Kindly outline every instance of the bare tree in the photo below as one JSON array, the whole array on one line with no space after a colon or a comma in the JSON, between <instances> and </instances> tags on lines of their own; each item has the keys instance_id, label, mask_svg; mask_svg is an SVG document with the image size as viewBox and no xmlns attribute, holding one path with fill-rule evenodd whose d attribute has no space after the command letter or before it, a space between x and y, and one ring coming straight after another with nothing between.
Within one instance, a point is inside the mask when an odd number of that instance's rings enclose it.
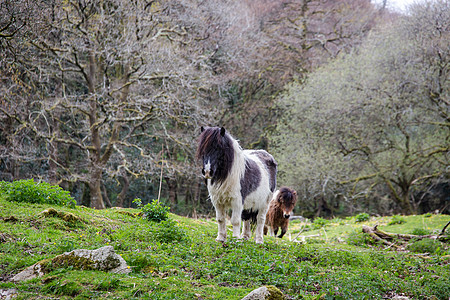
<instances>
[{"instance_id":1,"label":"bare tree","mask_svg":"<svg viewBox=\"0 0 450 300\"><path fill-rule=\"evenodd\" d=\"M211 12L208 20L210 27L208 32L217 45L217 49L212 57L213 67L220 79L219 93L225 100L226 105L219 122L228 126L231 131L241 138L243 143L249 147L267 147L267 140L264 136L264 131L269 130L276 121L277 115L273 108L274 100L273 95L279 93L290 80L302 81L308 72L342 52L348 51L360 42L375 23L378 12L368 1L362 0L334 1L297 0L217 1L206 1L205 9Z\"/></svg>"},{"instance_id":2,"label":"bare tree","mask_svg":"<svg viewBox=\"0 0 450 300\"><path fill-rule=\"evenodd\" d=\"M14 138L30 134L34 140L43 143L48 164L59 181L84 182L89 188L91 207L105 208L102 193L103 176L120 177L154 175L158 167L157 153L162 140L177 143L189 152L191 145L177 136L196 126L199 119L203 115L200 85L205 85L204 77L208 75L208 66L202 62L208 57L202 56L200 47L186 49L196 37L195 27L186 16L187 7L178 2L112 1L71 1L42 4L40 16L35 21L41 24L45 31L28 31L24 39L30 46L31 57L23 57L21 63L31 69L34 77L29 81L36 84L28 101L27 112L19 114L21 108L14 105L16 99L12 94L5 98L6 103L1 109L3 116L15 122ZM128 180L123 180L125 188Z\"/></svg>"}]
</instances>

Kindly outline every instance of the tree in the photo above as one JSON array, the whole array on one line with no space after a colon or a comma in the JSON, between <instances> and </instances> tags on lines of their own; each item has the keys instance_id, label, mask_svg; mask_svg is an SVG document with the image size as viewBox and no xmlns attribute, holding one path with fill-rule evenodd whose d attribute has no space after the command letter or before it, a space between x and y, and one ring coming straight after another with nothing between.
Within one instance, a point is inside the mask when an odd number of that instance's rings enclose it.
<instances>
[{"instance_id":1,"label":"tree","mask_svg":"<svg viewBox=\"0 0 450 300\"><path fill-rule=\"evenodd\" d=\"M345 52L358 44L375 22L378 12L369 1L361 0L332 1L298 0L280 0L276 1L258 0L256 1L207 1L211 7L211 28L209 32L217 44L217 50L212 57L215 70L221 80L219 93L225 100L226 105L219 120L220 124L225 124L230 131L242 140L243 146L253 148L258 147L267 148L266 131L270 131L278 116L277 112L273 109L275 96L282 90L285 84L292 80L300 80L311 70L322 64L342 51Z\"/></svg>"},{"instance_id":2,"label":"tree","mask_svg":"<svg viewBox=\"0 0 450 300\"><path fill-rule=\"evenodd\" d=\"M417 212L418 203L412 195L433 179L448 180L449 146L448 100L449 44L448 33L450 16L447 1L437 1L414 6L408 15L396 22L381 26L372 32L361 48L347 55L343 55L312 74L304 85L292 84L280 102L281 108L287 111L287 117L278 126L274 139L274 152L281 168L281 181L309 191L313 196L324 195L327 201L338 201L342 206L357 209L371 209L381 212L397 211L405 213ZM287 132L295 132L292 136ZM390 200L386 201L387 194Z\"/></svg>"},{"instance_id":3,"label":"tree","mask_svg":"<svg viewBox=\"0 0 450 300\"><path fill-rule=\"evenodd\" d=\"M16 93L9 93L1 110L3 117L14 123L8 139L29 136L36 143L33 149L39 149L39 155L46 158L48 173L57 182L83 182L88 186L91 207L105 208L102 192L103 176L116 177L140 176L159 174L158 155L161 144L176 143L189 154L192 145L179 137L183 133L196 127L201 117L205 117L201 97L209 71L200 44L194 47L191 42L199 33L192 18L187 18L188 2L184 5L176 1L111 1L73 1L42 3L36 5L39 13L16 44L24 43L29 56L21 55L16 60L18 66L28 70L29 77L24 79L30 86L30 92L21 94L27 103L26 112L20 114L24 104L17 106ZM23 142L14 146L16 151L22 152ZM8 2L13 11L19 3ZM41 24L39 30L33 30L34 24Z\"/></svg>"}]
</instances>

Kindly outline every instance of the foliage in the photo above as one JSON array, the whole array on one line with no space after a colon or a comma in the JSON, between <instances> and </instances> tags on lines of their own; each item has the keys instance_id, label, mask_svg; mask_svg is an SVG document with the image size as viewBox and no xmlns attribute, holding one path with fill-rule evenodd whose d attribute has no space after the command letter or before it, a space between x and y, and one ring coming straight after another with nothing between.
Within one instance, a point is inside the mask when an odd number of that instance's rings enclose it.
<instances>
[{"instance_id":1,"label":"foliage","mask_svg":"<svg viewBox=\"0 0 450 300\"><path fill-rule=\"evenodd\" d=\"M406 223L406 221L405 217L397 215L393 215L391 219L388 224L389 225L401 224Z\"/></svg>"},{"instance_id":2,"label":"foliage","mask_svg":"<svg viewBox=\"0 0 450 300\"><path fill-rule=\"evenodd\" d=\"M450 27L449 1L434 1L416 5L410 9L409 14L396 19L387 20L372 30L364 43L349 53L340 55L334 60L310 73L307 79L289 84L286 91L278 97L277 106L283 115L271 137L271 147L279 166L279 181L286 185L291 186L304 195L297 205L316 211L339 209L343 211L375 211L386 215L392 208L397 213L413 214L418 212L421 201L415 195L438 182L448 182L449 148L448 98L450 91L448 82L450 51L450 43L445 33Z\"/></svg>"},{"instance_id":3,"label":"foliage","mask_svg":"<svg viewBox=\"0 0 450 300\"><path fill-rule=\"evenodd\" d=\"M428 235L432 233L430 230L421 228L414 228L411 233L411 234L420 236L423 235Z\"/></svg>"},{"instance_id":4,"label":"foliage","mask_svg":"<svg viewBox=\"0 0 450 300\"><path fill-rule=\"evenodd\" d=\"M417 253L426 253L433 254L440 250L441 245L442 244L438 241L430 239L423 239L414 242L410 244L407 248L411 251Z\"/></svg>"},{"instance_id":5,"label":"foliage","mask_svg":"<svg viewBox=\"0 0 450 300\"><path fill-rule=\"evenodd\" d=\"M154 234L156 240L162 243L166 243L179 242L189 239L184 229L178 225L175 221L171 219L166 219L168 220L161 221L159 226Z\"/></svg>"},{"instance_id":6,"label":"foliage","mask_svg":"<svg viewBox=\"0 0 450 300\"><path fill-rule=\"evenodd\" d=\"M45 182L36 182L32 179L27 180L20 180L12 182L0 182L0 192L6 194L6 199L9 201L18 202L22 202L57 205L64 206L74 207L76 203L68 191L63 190L61 187L55 185L51 185Z\"/></svg>"},{"instance_id":7,"label":"foliage","mask_svg":"<svg viewBox=\"0 0 450 300\"><path fill-rule=\"evenodd\" d=\"M361 213L357 215L356 214L355 221L358 222L363 222L369 220L370 217L369 214L365 213Z\"/></svg>"},{"instance_id":8,"label":"foliage","mask_svg":"<svg viewBox=\"0 0 450 300\"><path fill-rule=\"evenodd\" d=\"M325 226L330 222L324 218L318 217L314 219L311 225L313 229L319 229Z\"/></svg>"},{"instance_id":9,"label":"foliage","mask_svg":"<svg viewBox=\"0 0 450 300\"><path fill-rule=\"evenodd\" d=\"M157 199L153 199L151 203L147 203L146 205L142 206L141 201L142 200L138 198L133 201L133 202L137 204L138 208L140 208L141 209L145 217L148 221L159 222L157 223L167 220L169 216L170 208L171 207L163 206Z\"/></svg>"},{"instance_id":10,"label":"foliage","mask_svg":"<svg viewBox=\"0 0 450 300\"><path fill-rule=\"evenodd\" d=\"M362 231L357 231L350 233L346 238L347 244L358 246L362 246L366 247L372 244L374 244L374 240L373 239L369 234L361 232Z\"/></svg>"}]
</instances>

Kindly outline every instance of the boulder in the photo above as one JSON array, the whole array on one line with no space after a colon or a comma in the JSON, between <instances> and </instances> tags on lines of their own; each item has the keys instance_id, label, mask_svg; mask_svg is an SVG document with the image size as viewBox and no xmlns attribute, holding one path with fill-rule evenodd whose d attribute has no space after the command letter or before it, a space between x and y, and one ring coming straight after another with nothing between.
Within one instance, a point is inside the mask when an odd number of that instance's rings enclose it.
<instances>
[{"instance_id":1,"label":"boulder","mask_svg":"<svg viewBox=\"0 0 450 300\"><path fill-rule=\"evenodd\" d=\"M115 253L113 246L107 246L94 250L79 249L56 256L52 259L43 260L31 266L14 276L11 281L15 282L27 280L37 277L40 277L54 270L52 269L72 266L74 269L85 270L98 270L116 273L127 273L131 272L124 259Z\"/></svg>"},{"instance_id":2,"label":"boulder","mask_svg":"<svg viewBox=\"0 0 450 300\"><path fill-rule=\"evenodd\" d=\"M15 289L0 289L0 299L9 300L14 298L18 295L18 291Z\"/></svg>"},{"instance_id":3,"label":"boulder","mask_svg":"<svg viewBox=\"0 0 450 300\"><path fill-rule=\"evenodd\" d=\"M240 300L284 300L285 298L283 294L277 287L273 286L264 286L254 290L246 296Z\"/></svg>"}]
</instances>

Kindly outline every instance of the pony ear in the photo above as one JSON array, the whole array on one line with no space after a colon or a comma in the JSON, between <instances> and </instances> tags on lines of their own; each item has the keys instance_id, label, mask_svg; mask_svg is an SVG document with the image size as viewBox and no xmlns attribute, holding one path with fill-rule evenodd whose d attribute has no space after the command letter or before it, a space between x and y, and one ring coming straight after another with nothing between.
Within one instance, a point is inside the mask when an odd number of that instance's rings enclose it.
<instances>
[{"instance_id":1,"label":"pony ear","mask_svg":"<svg viewBox=\"0 0 450 300\"><path fill-rule=\"evenodd\" d=\"M221 127L220 132L221 136L224 136L226 132L226 129L223 127Z\"/></svg>"},{"instance_id":2,"label":"pony ear","mask_svg":"<svg viewBox=\"0 0 450 300\"><path fill-rule=\"evenodd\" d=\"M278 194L276 199L278 203L282 203L282 197L283 199L281 192L279 193Z\"/></svg>"},{"instance_id":3,"label":"pony ear","mask_svg":"<svg viewBox=\"0 0 450 300\"><path fill-rule=\"evenodd\" d=\"M201 131L202 133L205 129L202 125L201 127Z\"/></svg>"}]
</instances>

